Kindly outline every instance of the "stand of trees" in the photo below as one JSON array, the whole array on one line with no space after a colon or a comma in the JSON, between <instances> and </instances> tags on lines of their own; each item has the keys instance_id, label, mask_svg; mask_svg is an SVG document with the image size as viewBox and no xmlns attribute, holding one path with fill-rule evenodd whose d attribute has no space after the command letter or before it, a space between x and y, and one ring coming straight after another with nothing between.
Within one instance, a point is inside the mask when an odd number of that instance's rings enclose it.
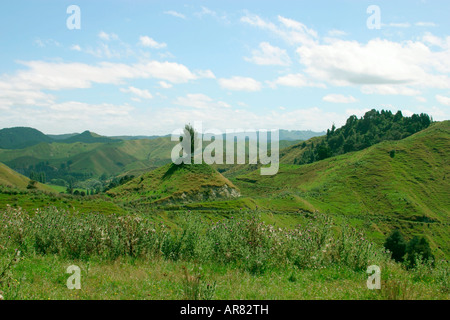
<instances>
[{"instance_id":1,"label":"stand of trees","mask_svg":"<svg viewBox=\"0 0 450 320\"><path fill-rule=\"evenodd\" d=\"M431 124L432 120L429 115L421 113L420 115L414 114L410 117L404 117L399 110L395 115L390 111L379 111L372 109L359 119L355 115L348 118L345 125L337 130L333 124L332 129L328 129L325 139L315 145L314 142L310 144L308 149L303 153L301 157L295 160L295 164L305 164L310 163L353 151L358 151L366 148L383 141L390 140L400 140L409 136L426 128ZM305 143L302 147L307 147Z\"/></svg>"},{"instance_id":2,"label":"stand of trees","mask_svg":"<svg viewBox=\"0 0 450 320\"><path fill-rule=\"evenodd\" d=\"M434 256L433 255L429 244L425 237L420 238L416 236L412 238L409 242L406 242L399 230L394 230L387 238L384 244L384 247L389 250L392 254L391 258L398 262L405 262L407 267L412 268L416 265L416 259L420 257L425 261L434 260Z\"/></svg>"}]
</instances>

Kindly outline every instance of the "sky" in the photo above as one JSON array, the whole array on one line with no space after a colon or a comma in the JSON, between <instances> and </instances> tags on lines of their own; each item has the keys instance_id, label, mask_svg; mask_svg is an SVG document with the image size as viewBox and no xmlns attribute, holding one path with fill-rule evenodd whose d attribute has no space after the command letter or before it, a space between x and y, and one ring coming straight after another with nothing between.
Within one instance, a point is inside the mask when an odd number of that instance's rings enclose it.
<instances>
[{"instance_id":1,"label":"sky","mask_svg":"<svg viewBox=\"0 0 450 320\"><path fill-rule=\"evenodd\" d=\"M362 116L369 109L402 111L404 115L427 113L438 121L450 119L450 1L424 0L388 1L342 0L319 1L284 0L144 1L16 0L0 2L0 128L29 126L48 134L74 133L88 130L104 135L155 135L168 134L188 123L201 121L204 128L222 130L280 129L324 131L334 124L339 128L350 115ZM73 4L80 10L71 10Z\"/></svg>"}]
</instances>

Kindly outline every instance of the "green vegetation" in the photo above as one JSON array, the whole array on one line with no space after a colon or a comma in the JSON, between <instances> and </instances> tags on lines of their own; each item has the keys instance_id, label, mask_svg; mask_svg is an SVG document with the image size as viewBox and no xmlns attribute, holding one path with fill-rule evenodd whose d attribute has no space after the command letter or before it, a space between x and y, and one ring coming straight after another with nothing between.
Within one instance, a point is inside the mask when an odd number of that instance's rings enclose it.
<instances>
[{"instance_id":1,"label":"green vegetation","mask_svg":"<svg viewBox=\"0 0 450 320\"><path fill-rule=\"evenodd\" d=\"M425 236L439 256L449 257L450 253L449 243L450 235L448 226L450 213L450 198L447 193L450 189L448 153L450 149L450 121L438 122L424 130L400 141L385 141L361 151L354 152L305 165L281 165L276 176L261 176L257 170L231 179L240 189L242 194L252 197L258 202L264 203L266 198L277 200L283 194L299 203L301 198L304 203L299 209L307 211L307 206L324 213L352 218L352 223L367 231L370 237L379 244L383 243L386 234L397 228L409 239L416 235ZM395 159L389 155L390 150L396 150ZM274 201L269 201L272 206Z\"/></svg>"},{"instance_id":2,"label":"green vegetation","mask_svg":"<svg viewBox=\"0 0 450 320\"><path fill-rule=\"evenodd\" d=\"M5 149L19 149L38 144L42 142L49 142L53 140L36 129L24 127L17 127L15 128L6 128L0 130L0 148Z\"/></svg>"},{"instance_id":3,"label":"green vegetation","mask_svg":"<svg viewBox=\"0 0 450 320\"><path fill-rule=\"evenodd\" d=\"M55 190L46 185L39 183L35 181L34 182L26 177L16 172L0 162L0 185L12 187L24 188L31 187L30 189L36 189L50 192Z\"/></svg>"},{"instance_id":4,"label":"green vegetation","mask_svg":"<svg viewBox=\"0 0 450 320\"><path fill-rule=\"evenodd\" d=\"M355 116L349 117L345 125L337 130L333 124L331 130L327 130L326 136L296 145L290 149L295 153L301 152L289 160L294 164L306 164L354 151L359 151L381 142L392 140L401 140L428 127L431 123L430 117L425 114L414 114L410 117L404 117L399 110L395 115L390 111L383 110L380 112L373 109L359 119ZM395 154L395 150L391 155L392 158Z\"/></svg>"},{"instance_id":5,"label":"green vegetation","mask_svg":"<svg viewBox=\"0 0 450 320\"><path fill-rule=\"evenodd\" d=\"M351 117L343 128L329 130L327 135L299 143L287 140L282 151L280 170L275 176L260 176L260 165L177 165L168 163L174 143L168 137L152 139L107 140L89 132L65 137L57 142L43 142L20 149L0 150L0 183L0 294L9 299L313 299L448 299L450 293L449 268L450 209L449 180L450 121L431 123L427 115L409 117L371 110L362 118ZM82 267L83 289L75 292L66 289L66 267L74 264ZM368 291L366 269L372 263L382 268L382 290ZM32 178L27 178L6 165Z\"/></svg>"},{"instance_id":6,"label":"green vegetation","mask_svg":"<svg viewBox=\"0 0 450 320\"><path fill-rule=\"evenodd\" d=\"M256 299L286 299L329 298L352 299L449 299L448 264L439 260L431 270L428 264L419 264L409 271L392 262L382 248L372 245L363 234L350 227L337 225L327 216L317 215L310 218L306 224L292 229L277 228L260 220L257 212L244 213L214 223L204 220L201 215L186 215L178 228L172 228L160 223L154 223L139 215L124 216L93 214L81 214L53 209L41 210L31 213L18 209L8 208L0 212L0 224L7 226L1 236L0 259L0 290L7 299L99 299L129 298L140 299L229 299L233 298ZM384 288L380 293L365 289L365 268L370 264L376 264L382 267ZM65 288L65 268L73 263L83 267L83 290L73 292ZM318 289L312 293L311 287Z\"/></svg>"},{"instance_id":7,"label":"green vegetation","mask_svg":"<svg viewBox=\"0 0 450 320\"><path fill-rule=\"evenodd\" d=\"M118 200L134 205L141 202L149 203L170 204L181 202L196 202L224 198L233 198L238 196L239 194L235 186L228 180L210 166L205 164L178 165L172 164L168 164L155 170L149 172L122 185L107 191L107 194Z\"/></svg>"}]
</instances>

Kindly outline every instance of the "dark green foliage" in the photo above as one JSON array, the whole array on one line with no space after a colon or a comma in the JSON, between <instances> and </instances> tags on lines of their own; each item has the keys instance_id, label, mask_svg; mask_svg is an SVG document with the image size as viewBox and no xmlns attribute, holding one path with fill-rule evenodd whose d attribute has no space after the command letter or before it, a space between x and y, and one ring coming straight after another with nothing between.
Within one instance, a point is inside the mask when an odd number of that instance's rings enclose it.
<instances>
[{"instance_id":1,"label":"dark green foliage","mask_svg":"<svg viewBox=\"0 0 450 320\"><path fill-rule=\"evenodd\" d=\"M404 256L406 253L406 242L403 237L399 230L394 230L387 238L384 244L384 247L389 250L392 254L392 259L393 259L398 262L402 262L404 260Z\"/></svg>"},{"instance_id":2,"label":"dark green foliage","mask_svg":"<svg viewBox=\"0 0 450 320\"><path fill-rule=\"evenodd\" d=\"M37 189L36 183L38 182L34 180L30 180L27 186L27 189L32 190Z\"/></svg>"},{"instance_id":3,"label":"dark green foliage","mask_svg":"<svg viewBox=\"0 0 450 320\"><path fill-rule=\"evenodd\" d=\"M431 251L430 245L427 240L423 237L419 238L420 237L414 236L408 243L406 248L407 256L408 267L412 268L416 266L416 259L422 259L423 261L434 260L434 257Z\"/></svg>"},{"instance_id":4,"label":"dark green foliage","mask_svg":"<svg viewBox=\"0 0 450 320\"><path fill-rule=\"evenodd\" d=\"M369 111L360 119L355 116L349 117L345 125L337 130L333 124L332 129L327 131L323 141L315 145L311 144L308 149L303 152L302 156L294 161L295 164L305 164L310 163L349 152L362 150L380 142L388 140L399 140L405 138L426 128L431 124L431 118L426 114L414 114L410 117L403 117L400 111L393 115L391 111L382 110L381 112L374 109ZM389 154L393 158L395 155L395 150Z\"/></svg>"},{"instance_id":5,"label":"dark green foliage","mask_svg":"<svg viewBox=\"0 0 450 320\"><path fill-rule=\"evenodd\" d=\"M53 140L38 130L32 128L24 127L16 127L14 128L6 128L0 130L0 148L5 149L20 149L38 144L42 142L52 142Z\"/></svg>"},{"instance_id":6,"label":"dark green foliage","mask_svg":"<svg viewBox=\"0 0 450 320\"><path fill-rule=\"evenodd\" d=\"M118 178L116 178L112 179L110 183L106 186L104 190L105 192L111 189L124 184L128 182L133 179L134 179L135 176L133 175L125 175L125 176Z\"/></svg>"}]
</instances>

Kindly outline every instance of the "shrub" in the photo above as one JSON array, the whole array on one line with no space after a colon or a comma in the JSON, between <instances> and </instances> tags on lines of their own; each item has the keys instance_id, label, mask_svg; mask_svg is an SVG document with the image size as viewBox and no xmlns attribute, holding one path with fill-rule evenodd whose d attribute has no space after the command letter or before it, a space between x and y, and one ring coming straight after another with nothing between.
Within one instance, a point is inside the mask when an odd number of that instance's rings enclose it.
<instances>
[{"instance_id":1,"label":"shrub","mask_svg":"<svg viewBox=\"0 0 450 320\"><path fill-rule=\"evenodd\" d=\"M392 259L393 259L398 262L402 262L404 260L404 256L406 253L406 242L403 237L399 230L394 230L387 238L384 244L384 247L389 250L392 254Z\"/></svg>"},{"instance_id":2,"label":"shrub","mask_svg":"<svg viewBox=\"0 0 450 320\"><path fill-rule=\"evenodd\" d=\"M407 262L409 268L414 268L416 265L416 261L418 258L424 261L432 260L435 258L432 254L430 246L427 240L423 236L419 239L416 235L408 242L406 251L407 253Z\"/></svg>"}]
</instances>

